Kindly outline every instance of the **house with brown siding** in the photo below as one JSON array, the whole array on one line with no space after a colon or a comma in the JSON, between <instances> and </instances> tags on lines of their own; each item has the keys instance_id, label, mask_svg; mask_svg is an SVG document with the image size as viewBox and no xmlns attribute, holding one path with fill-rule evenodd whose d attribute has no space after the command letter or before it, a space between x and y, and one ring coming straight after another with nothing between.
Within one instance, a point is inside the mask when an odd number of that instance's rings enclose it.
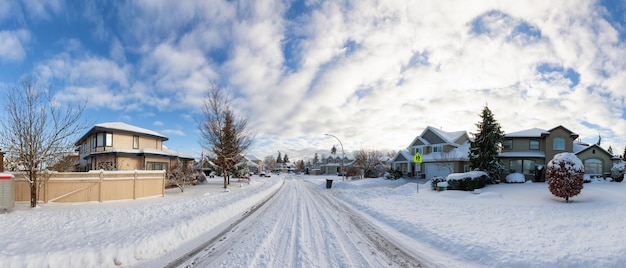
<instances>
[{"instance_id":1,"label":"house with brown siding","mask_svg":"<svg viewBox=\"0 0 626 268\"><path fill-rule=\"evenodd\" d=\"M510 173L521 173L525 175L526 180L537 181L545 181L545 166L557 154L566 152L573 153L582 161L585 166L585 174L595 176L608 176L613 162L617 158L606 151L597 145L590 146L576 141L579 135L562 126L558 126L549 130L534 128L505 134L501 150L499 157L502 161L507 171L504 176Z\"/></svg>"},{"instance_id":2,"label":"house with brown siding","mask_svg":"<svg viewBox=\"0 0 626 268\"><path fill-rule=\"evenodd\" d=\"M78 164L78 170L83 171L104 169L102 170L167 170L175 166L179 163L186 165L195 159L191 156L168 149L163 143L169 139L167 137L157 132L119 122L110 122L106 123L97 124L84 134L75 144L78 148L79 153Z\"/></svg>"}]
</instances>

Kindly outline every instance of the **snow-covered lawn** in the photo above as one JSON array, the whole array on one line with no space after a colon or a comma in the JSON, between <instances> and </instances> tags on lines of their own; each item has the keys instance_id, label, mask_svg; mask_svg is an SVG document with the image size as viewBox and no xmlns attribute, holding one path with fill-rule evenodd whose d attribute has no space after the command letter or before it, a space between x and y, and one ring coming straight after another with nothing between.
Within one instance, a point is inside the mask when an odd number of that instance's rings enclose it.
<instances>
[{"instance_id":1,"label":"snow-covered lawn","mask_svg":"<svg viewBox=\"0 0 626 268\"><path fill-rule=\"evenodd\" d=\"M626 233L623 225L626 218L626 183L586 183L580 195L572 198L570 204L551 195L546 183L533 183L488 185L478 193L455 191L434 192L430 190L429 184L421 186L418 194L415 181L371 179L344 182L335 178L332 190L325 189L325 176L302 176L298 177L316 185L318 190L342 200L362 213L380 223L381 227L409 247L421 248L420 252L435 259L448 258L456 260L449 265L464 263L471 266L527 267L622 267L626 261ZM175 189L167 190L166 197L114 202L69 204L50 203L31 210L26 203L19 203L9 214L0 214L0 267L124 267L159 263L159 259L170 258L173 252L188 247L190 242L204 237L219 225L242 213L280 187L284 175L267 178L256 178L251 185L234 183L231 192L224 192L219 186L219 179L212 179L212 183L192 187L181 193Z\"/></svg>"},{"instance_id":2,"label":"snow-covered lawn","mask_svg":"<svg viewBox=\"0 0 626 268\"><path fill-rule=\"evenodd\" d=\"M564 203L563 199L552 196L546 183L533 183L488 185L477 194L470 192L454 191L436 192L423 185L418 194L414 182L395 187L369 187L372 183L377 184L377 180L365 180L345 183L350 185L345 187L338 183L335 191L339 192L338 197L402 234L422 243L478 265L506 267L623 267L626 262L626 235L624 224L626 217L626 183L586 183L581 194L571 199L572 203ZM354 184L363 185L361 189ZM388 182L395 186L396 182Z\"/></svg>"}]
</instances>

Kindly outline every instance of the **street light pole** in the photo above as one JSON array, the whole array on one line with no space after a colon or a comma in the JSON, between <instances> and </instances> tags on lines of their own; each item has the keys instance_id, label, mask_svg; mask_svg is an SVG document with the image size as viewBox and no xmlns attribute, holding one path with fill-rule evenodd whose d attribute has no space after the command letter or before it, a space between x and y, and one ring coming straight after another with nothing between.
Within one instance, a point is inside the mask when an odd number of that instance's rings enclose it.
<instances>
[{"instance_id":1,"label":"street light pole","mask_svg":"<svg viewBox=\"0 0 626 268\"><path fill-rule=\"evenodd\" d=\"M346 178L346 172L344 170L344 160L345 156L344 149L342 143L339 138L334 135L330 134L324 134L327 136L331 136L338 140L339 144L340 143L342 151L342 157L341 170L343 178L344 182Z\"/></svg>"}]
</instances>

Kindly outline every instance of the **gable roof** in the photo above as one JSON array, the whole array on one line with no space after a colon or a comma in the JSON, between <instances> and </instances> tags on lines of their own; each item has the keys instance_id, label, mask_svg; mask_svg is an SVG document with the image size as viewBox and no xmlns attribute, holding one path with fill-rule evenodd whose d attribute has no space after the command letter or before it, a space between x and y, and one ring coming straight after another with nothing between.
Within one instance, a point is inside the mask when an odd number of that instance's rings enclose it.
<instances>
[{"instance_id":1,"label":"gable roof","mask_svg":"<svg viewBox=\"0 0 626 268\"><path fill-rule=\"evenodd\" d=\"M600 146L596 144L592 144L590 145L577 142L575 143L574 144L574 150L573 154L578 155L588 150L593 148L605 153L605 154L609 156L613 159L617 159L618 157L610 153L606 150Z\"/></svg>"},{"instance_id":2,"label":"gable roof","mask_svg":"<svg viewBox=\"0 0 626 268\"><path fill-rule=\"evenodd\" d=\"M389 163L396 162L403 162L412 161L413 157L412 154L411 156L407 150L399 150L392 158L388 160Z\"/></svg>"},{"instance_id":3,"label":"gable roof","mask_svg":"<svg viewBox=\"0 0 626 268\"><path fill-rule=\"evenodd\" d=\"M81 141L82 141L93 133L101 131L107 131L120 133L124 133L136 135L146 136L162 140L163 141L167 141L168 139L167 137L157 132L150 130L131 125L121 122L108 122L94 125L91 129L78 140L75 145L79 145Z\"/></svg>"},{"instance_id":4,"label":"gable roof","mask_svg":"<svg viewBox=\"0 0 626 268\"><path fill-rule=\"evenodd\" d=\"M416 136L416 138L410 143L409 147L413 147L418 140L425 145L431 145L432 143L422 137L428 132L431 132L444 141L444 143L457 146L460 145L456 141L463 136L467 136L468 140L469 138L467 131L461 131L447 132L436 128L431 126L427 126L420 135Z\"/></svg>"}]
</instances>

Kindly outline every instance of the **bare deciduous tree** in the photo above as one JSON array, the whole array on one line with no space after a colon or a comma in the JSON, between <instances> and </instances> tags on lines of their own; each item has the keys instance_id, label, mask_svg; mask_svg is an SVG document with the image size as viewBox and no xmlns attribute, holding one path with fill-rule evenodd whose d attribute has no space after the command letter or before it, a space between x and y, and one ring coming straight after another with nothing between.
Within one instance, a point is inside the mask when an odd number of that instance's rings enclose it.
<instances>
[{"instance_id":1,"label":"bare deciduous tree","mask_svg":"<svg viewBox=\"0 0 626 268\"><path fill-rule=\"evenodd\" d=\"M30 206L37 207L38 193L41 188L46 183L40 175L43 170L55 163L62 157L75 150L74 142L75 136L84 131L87 125L79 120L87 104L74 105L60 104L52 96L49 88L38 87L36 78L32 76L25 76L13 86L9 86L6 90L6 96L4 100L5 115L1 118L0 137L0 146L6 148L6 152L16 160L25 173L29 183L31 195Z\"/></svg>"},{"instance_id":2,"label":"bare deciduous tree","mask_svg":"<svg viewBox=\"0 0 626 268\"><path fill-rule=\"evenodd\" d=\"M212 152L215 156L214 163L218 165L223 169L224 183L224 188L228 188L230 181L230 175L234 170L234 165L239 162L242 154L250 145L252 141L252 137L247 128L248 117L237 117L230 104L229 98L226 96L220 87L213 85L209 89L208 96L204 99L203 112L204 116L203 121L198 123L201 139L200 143L206 149Z\"/></svg>"},{"instance_id":3,"label":"bare deciduous tree","mask_svg":"<svg viewBox=\"0 0 626 268\"><path fill-rule=\"evenodd\" d=\"M359 150L355 152L356 164L363 168L365 177L376 177L380 176L380 175L385 172L378 167L385 167L384 163L383 163L382 159L384 155L381 151L375 150Z\"/></svg>"},{"instance_id":4,"label":"bare deciduous tree","mask_svg":"<svg viewBox=\"0 0 626 268\"><path fill-rule=\"evenodd\" d=\"M263 165L266 170L272 171L276 169L277 167L276 159L275 159L273 155L269 155L264 158Z\"/></svg>"}]
</instances>

